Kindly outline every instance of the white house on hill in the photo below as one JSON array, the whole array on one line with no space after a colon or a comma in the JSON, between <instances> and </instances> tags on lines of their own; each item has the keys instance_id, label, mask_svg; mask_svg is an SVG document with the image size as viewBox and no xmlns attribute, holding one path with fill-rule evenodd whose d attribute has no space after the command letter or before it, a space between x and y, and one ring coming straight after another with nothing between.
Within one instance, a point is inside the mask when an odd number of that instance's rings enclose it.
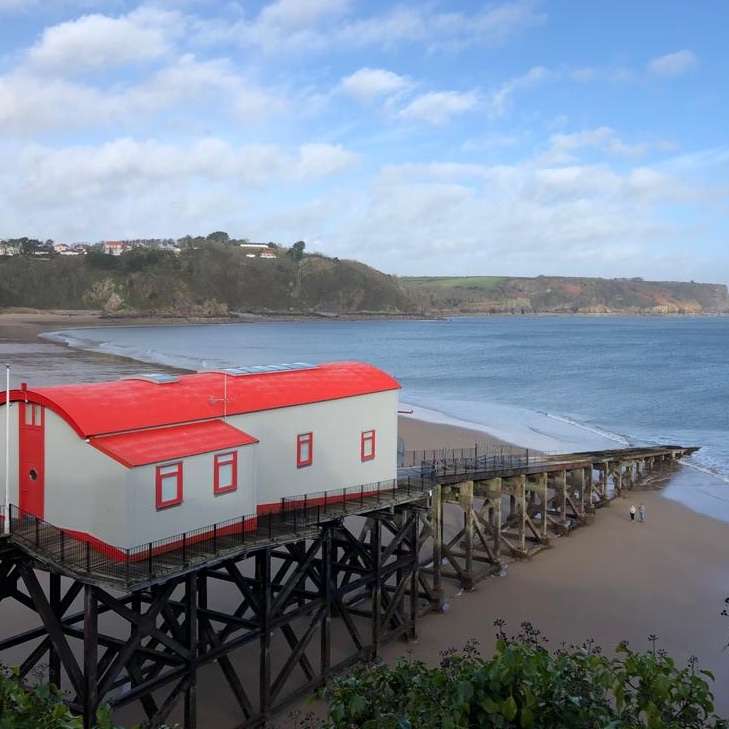
<instances>
[{"instance_id":1,"label":"white house on hill","mask_svg":"<svg viewBox=\"0 0 729 729\"><path fill-rule=\"evenodd\" d=\"M279 508L283 498L385 481L396 478L398 382L387 373L364 363L342 362L329 364L242 368L180 376L146 375L109 382L11 390L10 433L10 503L92 543L127 548L241 516L260 514ZM0 396L0 435L5 436L5 393Z\"/></svg>"}]
</instances>

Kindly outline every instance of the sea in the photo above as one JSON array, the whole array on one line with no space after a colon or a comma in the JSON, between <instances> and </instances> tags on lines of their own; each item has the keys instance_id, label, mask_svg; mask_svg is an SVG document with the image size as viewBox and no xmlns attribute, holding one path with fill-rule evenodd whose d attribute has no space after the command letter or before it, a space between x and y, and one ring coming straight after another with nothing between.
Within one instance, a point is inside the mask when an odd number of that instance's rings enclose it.
<instances>
[{"instance_id":1,"label":"sea","mask_svg":"<svg viewBox=\"0 0 729 729\"><path fill-rule=\"evenodd\" d=\"M123 356L147 363L192 370L296 362L316 363L335 360L366 360L392 373L402 383L401 408L417 417L479 429L510 442L551 453L654 444L701 446L664 493L695 510L729 522L729 317L528 316L506 317L493 316L426 320L315 320L187 325L94 327L53 332L43 336L55 342L90 351Z\"/></svg>"}]
</instances>

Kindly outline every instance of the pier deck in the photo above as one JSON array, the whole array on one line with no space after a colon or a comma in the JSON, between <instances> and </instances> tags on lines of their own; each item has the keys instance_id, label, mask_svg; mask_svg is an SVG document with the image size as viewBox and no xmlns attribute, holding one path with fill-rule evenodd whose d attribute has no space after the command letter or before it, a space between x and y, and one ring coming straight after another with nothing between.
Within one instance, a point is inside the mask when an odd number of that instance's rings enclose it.
<instances>
[{"instance_id":1,"label":"pier deck","mask_svg":"<svg viewBox=\"0 0 729 729\"><path fill-rule=\"evenodd\" d=\"M27 655L18 668L22 679L45 662L49 680L67 693L69 706L92 728L97 707L104 701L115 708L138 702L151 728L165 723L181 700L183 729L197 728L197 672L205 666L218 666L238 716L237 727L261 726L292 699L321 685L336 671L377 656L384 640L413 638L421 615L445 609L444 580L455 580L461 589L471 590L480 579L501 570L505 559L525 559L550 546L552 538L589 523L599 509L645 482L646 476L675 468L676 461L696 450L673 445L554 455L447 450L406 453L396 481L285 499L272 514L243 516L159 542L109 553L76 539L59 528L12 508L11 535L0 539L0 600L14 601L38 614L39 626L13 636L0 636L0 652L27 647ZM248 644L258 647L258 675L255 685L247 685L231 657ZM456 533L446 533L444 510L456 510L461 526ZM336 620L348 645L332 650L332 625ZM107 613L127 630L104 631L98 618ZM272 661L272 638L288 650L282 660ZM229 591L227 602L216 603L222 588ZM230 594L238 607L230 611Z\"/></svg>"}]
</instances>

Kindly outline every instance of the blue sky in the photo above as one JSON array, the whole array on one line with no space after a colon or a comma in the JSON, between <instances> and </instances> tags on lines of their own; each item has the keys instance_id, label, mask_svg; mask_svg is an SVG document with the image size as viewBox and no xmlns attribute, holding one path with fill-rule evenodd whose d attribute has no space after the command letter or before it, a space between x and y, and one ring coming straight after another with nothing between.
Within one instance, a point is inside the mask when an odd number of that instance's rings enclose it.
<instances>
[{"instance_id":1,"label":"blue sky","mask_svg":"<svg viewBox=\"0 0 729 729\"><path fill-rule=\"evenodd\" d=\"M728 4L722 0L688 3L672 0L449 2L377 2L358 0L275 0L263 3L204 0L0 0L0 238L25 234L65 241L207 233L218 228L251 240L307 241L308 247L331 255L356 258L396 274L566 274L729 281Z\"/></svg>"}]
</instances>

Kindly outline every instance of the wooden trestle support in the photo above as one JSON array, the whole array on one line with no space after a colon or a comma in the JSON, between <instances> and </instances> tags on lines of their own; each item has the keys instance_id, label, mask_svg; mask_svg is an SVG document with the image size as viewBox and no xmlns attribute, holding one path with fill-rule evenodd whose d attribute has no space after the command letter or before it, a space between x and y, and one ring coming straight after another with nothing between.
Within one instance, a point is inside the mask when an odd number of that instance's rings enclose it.
<instances>
[{"instance_id":1,"label":"wooden trestle support","mask_svg":"<svg viewBox=\"0 0 729 729\"><path fill-rule=\"evenodd\" d=\"M529 558L550 545L554 536L565 536L574 529L590 522L596 511L639 485L643 485L648 475L671 467L692 449L660 449L650 456L628 449L593 458L591 454L573 454L514 473L479 480L476 473L468 480L460 480L454 476L442 479L432 490L431 507L424 516L420 535L421 565L421 598L426 599L434 610L443 611L446 607L443 579L455 579L463 591L472 590L480 580L501 572L507 558L520 559ZM456 532L447 536L449 520L457 523Z\"/></svg>"},{"instance_id":2,"label":"wooden trestle support","mask_svg":"<svg viewBox=\"0 0 729 729\"><path fill-rule=\"evenodd\" d=\"M91 728L97 707L103 702L115 709L138 703L152 728L165 722L181 701L183 729L198 727L198 681L201 667L219 671L230 692L238 727L262 726L282 706L324 684L331 675L359 661L376 658L383 643L393 638L414 639L419 615L447 608L444 580L455 579L462 590L473 590L479 580L502 571L505 560L528 558L574 528L588 523L595 511L633 487L648 473L672 463L693 449L667 448L648 452L632 450L562 456L494 474L475 472L434 476L429 495L413 494L412 501L324 523L304 538L297 537L214 558L189 571L121 593L90 576L63 575L40 557L0 539L0 601L14 601L37 615L40 626L0 640L0 652L26 650L18 668L22 679L43 665L49 680L67 693L71 708L84 716L84 726ZM249 646L244 662L239 656Z\"/></svg>"},{"instance_id":3,"label":"wooden trestle support","mask_svg":"<svg viewBox=\"0 0 729 729\"><path fill-rule=\"evenodd\" d=\"M49 571L13 545L0 546L0 600L13 600L37 614L41 626L0 641L0 652L27 646L27 654L19 669L21 678L47 664L47 679L67 692L71 708L84 716L84 727L93 727L97 706L106 702L113 710L138 701L151 728L165 722L179 701L184 704L184 729L197 728L197 685L199 668L215 663L230 691L241 727L261 726L280 707L323 684L333 672L376 657L384 641L397 637L414 639L418 612L418 562L417 555L420 509L409 504L367 514L362 532L355 535L342 520L322 524L316 538L273 545L211 563L198 570L124 594ZM241 671L232 654L251 643L258 648L258 671ZM237 607L232 611L215 603L220 581L235 592ZM333 651L332 633L335 623L346 640ZM102 630L102 625L114 624L114 631Z\"/></svg>"}]
</instances>

